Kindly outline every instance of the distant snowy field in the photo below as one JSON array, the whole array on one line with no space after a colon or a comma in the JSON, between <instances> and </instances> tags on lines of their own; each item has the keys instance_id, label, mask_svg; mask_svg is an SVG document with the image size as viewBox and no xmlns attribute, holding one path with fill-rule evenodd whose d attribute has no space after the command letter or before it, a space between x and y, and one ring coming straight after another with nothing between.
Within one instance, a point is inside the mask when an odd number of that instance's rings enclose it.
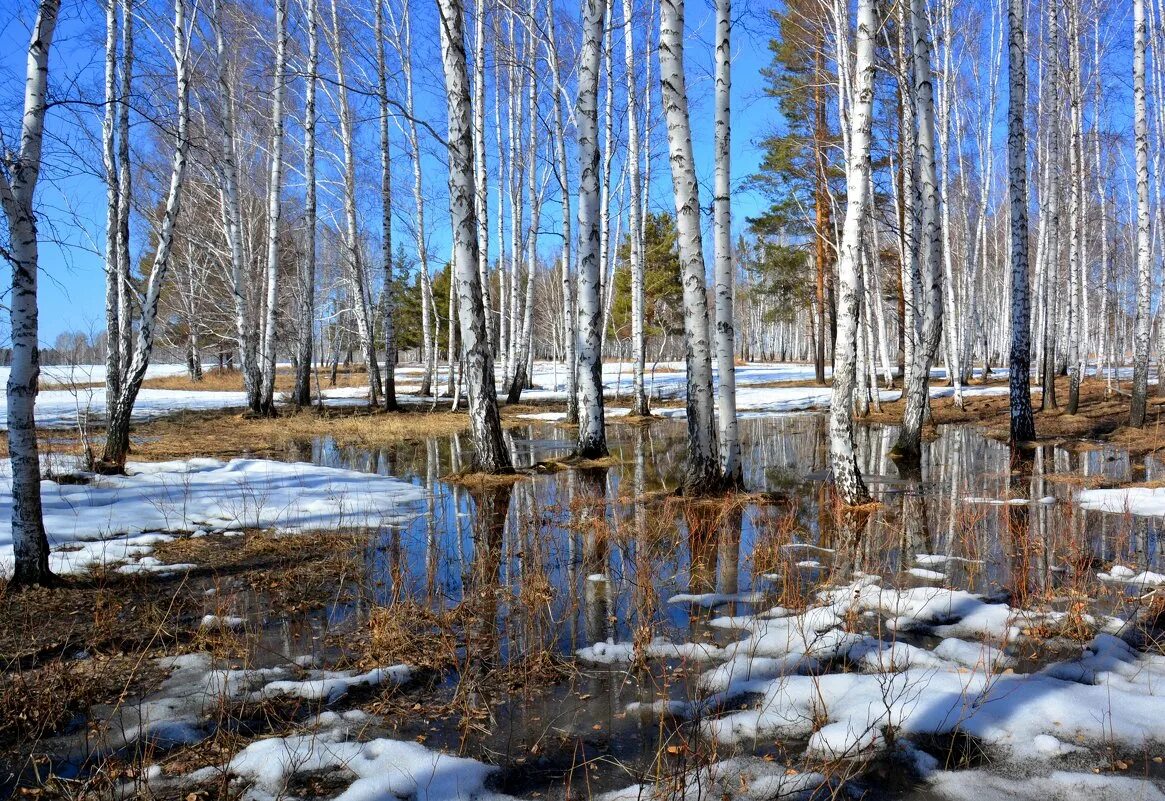
<instances>
[{"instance_id":1,"label":"distant snowy field","mask_svg":"<svg viewBox=\"0 0 1165 801\"><path fill-rule=\"evenodd\" d=\"M757 385L779 382L811 381L815 375L811 363L756 363L737 367L737 408L744 415L779 414L827 407L831 396L829 387L762 387ZM73 428L80 419L102 419L105 413L104 365L43 367L43 388L37 399L37 418L39 426L53 428ZM163 390L146 388L140 392L133 418L140 421L185 410L208 410L243 407L246 401L243 391ZM560 363L538 362L532 380L535 387L522 393L523 401L557 401L566 399L566 375ZM650 365L645 381L651 398L675 399L685 396L686 378L682 361L660 363L653 377ZM604 394L613 401L611 412L618 416L618 401L629 397L634 382L630 363L608 362L603 365ZM417 397L422 371L418 366L403 366L396 371L397 388L404 401L431 402L431 397ZM331 405L354 405L367 401L367 388L355 387L322 390L325 402ZM186 365L161 364L150 366L149 378L184 374ZM965 397L1006 394L1006 386L972 386L963 388ZM6 400L0 393L0 430L6 428ZM935 397L951 395L952 388L932 385L931 394ZM881 390L880 399L890 402L899 396L898 390ZM444 388L447 372L439 368L433 386ZM7 380L8 368L0 368L0 379ZM665 414L682 417L682 410L671 410ZM942 370L934 371L936 382L942 378ZM532 416L553 419L553 413Z\"/></svg>"}]
</instances>

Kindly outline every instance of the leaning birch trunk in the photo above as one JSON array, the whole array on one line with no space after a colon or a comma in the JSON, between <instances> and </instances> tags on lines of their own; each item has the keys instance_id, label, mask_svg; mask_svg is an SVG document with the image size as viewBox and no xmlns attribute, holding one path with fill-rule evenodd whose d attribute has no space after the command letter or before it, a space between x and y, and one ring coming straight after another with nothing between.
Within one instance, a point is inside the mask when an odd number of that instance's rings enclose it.
<instances>
[{"instance_id":1,"label":"leaning birch trunk","mask_svg":"<svg viewBox=\"0 0 1165 801\"><path fill-rule=\"evenodd\" d=\"M266 289L264 304L265 315L261 353L262 391L260 401L260 413L266 416L275 416L274 392L276 363L276 330L279 277L279 225L280 221L283 160L283 106L286 80L285 71L287 27L287 0L275 0L276 36L272 111L271 169L268 185Z\"/></svg>"},{"instance_id":2,"label":"leaning birch trunk","mask_svg":"<svg viewBox=\"0 0 1165 801\"><path fill-rule=\"evenodd\" d=\"M292 401L299 407L311 406L311 385L315 308L317 203L316 154L316 77L319 72L319 44L317 14L317 0L306 0L308 43L308 73L305 78L304 145L305 203L304 208L305 226L304 255L299 264L299 294L296 371Z\"/></svg>"},{"instance_id":3,"label":"leaning birch trunk","mask_svg":"<svg viewBox=\"0 0 1165 801\"><path fill-rule=\"evenodd\" d=\"M859 0L857 12L857 32L854 55L855 82L850 119L850 147L847 160L847 204L838 263L838 323L830 411L830 455L836 489L843 503L852 506L869 502L870 494L861 476L854 445L853 403L856 375L857 337L859 321L860 265L863 229L869 201L870 149L875 70L874 49L875 23L872 0Z\"/></svg>"},{"instance_id":4,"label":"leaning birch trunk","mask_svg":"<svg viewBox=\"0 0 1165 801\"><path fill-rule=\"evenodd\" d=\"M47 106L48 56L59 13L59 0L41 0L28 47L24 104L19 153L0 155L0 197L7 220L10 245L8 256L13 272L10 311L12 362L7 387L8 447L11 461L12 489L11 529L15 564L9 587L48 583L53 578L49 568L49 548L42 515L39 454L36 433L34 407L38 387L39 358L37 288L39 252L35 203L35 191L40 169L44 122Z\"/></svg>"},{"instance_id":5,"label":"leaning birch trunk","mask_svg":"<svg viewBox=\"0 0 1165 801\"><path fill-rule=\"evenodd\" d=\"M1134 50L1133 67L1134 89L1134 121L1137 208L1136 254L1137 264L1137 280L1135 325L1133 341L1134 349L1133 381L1130 411L1130 426L1143 427L1146 417L1147 389L1151 321L1150 310L1152 283L1152 259L1150 249L1150 221L1148 153L1148 122L1146 102L1146 41L1145 0L1134 0Z\"/></svg>"},{"instance_id":6,"label":"leaning birch trunk","mask_svg":"<svg viewBox=\"0 0 1165 801\"><path fill-rule=\"evenodd\" d=\"M343 238L348 281L351 287L355 304L354 313L356 319L359 342L364 355L370 390L369 401L372 407L379 406L380 376L374 341L368 285L360 248L358 231L354 142L355 133L345 76L343 47L337 0L332 0L331 9L333 39L332 48L337 81L336 103L340 125L340 137L343 154L343 199L345 223Z\"/></svg>"},{"instance_id":7,"label":"leaning birch trunk","mask_svg":"<svg viewBox=\"0 0 1165 801\"><path fill-rule=\"evenodd\" d=\"M908 368L902 428L894 450L897 454L914 460L921 456L921 431L929 400L929 374L941 339L943 322L941 240L939 199L935 147L935 117L930 63L931 43L924 0L911 0L911 24L914 40L914 90L918 128L916 137L921 219L918 244L920 269L923 273L922 297L915 297L916 302L923 302L922 321L913 362Z\"/></svg>"},{"instance_id":8,"label":"leaning birch trunk","mask_svg":"<svg viewBox=\"0 0 1165 801\"><path fill-rule=\"evenodd\" d=\"M635 68L638 61L633 38L633 0L622 0L624 36L625 74L627 97L627 146L630 192L629 227L629 259L631 299L631 340L633 371L633 387L631 403L631 415L642 416L649 414L644 379L646 358L644 321L645 311L644 269L640 244L642 236L640 154L640 144L638 112L638 90L635 77Z\"/></svg>"},{"instance_id":9,"label":"leaning birch trunk","mask_svg":"<svg viewBox=\"0 0 1165 801\"><path fill-rule=\"evenodd\" d=\"M582 50L579 63L579 87L576 128L578 132L580 169L578 209L577 319L578 349L579 430L576 452L579 457L590 459L607 456L602 379L600 274L599 167L597 96L598 92L600 52L604 22L605 0L585 0Z\"/></svg>"},{"instance_id":10,"label":"leaning birch trunk","mask_svg":"<svg viewBox=\"0 0 1165 801\"><path fill-rule=\"evenodd\" d=\"M1013 444L1033 440L1035 432L1030 393L1030 284L1028 265L1028 222L1026 118L1026 91L1025 0L1009 0L1008 17L1008 73L1009 83L1008 126L1009 192L1011 208L1011 335L1009 362L1010 439Z\"/></svg>"},{"instance_id":11,"label":"leaning birch trunk","mask_svg":"<svg viewBox=\"0 0 1165 801\"><path fill-rule=\"evenodd\" d=\"M236 106L235 85L228 71L229 57L224 33L221 8L215 3L212 8L217 65L217 78L222 106L220 111L222 131L221 166L218 172L223 229L230 256L229 282L233 301L235 333L248 408L255 413L260 410L261 382L258 367L257 326L250 313L247 295L247 267L243 240L244 234L243 215L241 210L238 153L238 137L235 118ZM123 370L128 366L129 346L123 346ZM126 309L123 305L123 317Z\"/></svg>"},{"instance_id":12,"label":"leaning birch trunk","mask_svg":"<svg viewBox=\"0 0 1165 801\"><path fill-rule=\"evenodd\" d=\"M129 447L129 428L132 411L152 354L160 295L170 263L176 222L179 215L190 141L188 130L190 116L188 47L185 12L187 0L175 0L173 32L177 106L177 125L170 180L160 228L157 233L157 242L141 307L134 349L116 403L107 412L106 442L100 468L104 471L119 472L123 470Z\"/></svg>"},{"instance_id":13,"label":"leaning birch trunk","mask_svg":"<svg viewBox=\"0 0 1165 801\"><path fill-rule=\"evenodd\" d=\"M493 358L489 347L478 265L475 201L476 196L470 92L463 32L463 8L461 0L439 0L438 5L442 59L445 77L448 118L448 148L450 212L454 225L454 268L458 289L459 320L465 366L464 371L476 469L494 473L512 471L512 463L503 439L496 397Z\"/></svg>"},{"instance_id":14,"label":"leaning birch trunk","mask_svg":"<svg viewBox=\"0 0 1165 801\"><path fill-rule=\"evenodd\" d=\"M714 195L715 303L716 351L719 383L718 392L718 417L721 467L724 479L730 485L739 485L743 480L735 395L734 269L731 239L732 235L730 149L731 122L730 107L731 72L731 0L716 0L716 53L715 80L716 90L715 141L716 163Z\"/></svg>"},{"instance_id":15,"label":"leaning birch trunk","mask_svg":"<svg viewBox=\"0 0 1165 801\"><path fill-rule=\"evenodd\" d=\"M717 439L713 408L712 363L708 321L707 297L697 181L694 166L683 56L684 18L684 0L662 0L660 8L660 34L659 55L661 88L667 128L683 293L687 384L688 462L684 482L685 492L704 493L717 490L723 476L717 454Z\"/></svg>"},{"instance_id":16,"label":"leaning birch trunk","mask_svg":"<svg viewBox=\"0 0 1165 801\"><path fill-rule=\"evenodd\" d=\"M579 419L577 344L577 324L574 305L574 281L571 258L574 248L571 220L571 197L566 149L566 132L564 118L563 100L565 89L562 83L559 65L559 55L555 34L555 17L553 0L547 0L547 57L553 83L555 159L562 201L561 224L563 247L561 257L561 282L563 295L564 363L566 372L567 422L576 425Z\"/></svg>"},{"instance_id":17,"label":"leaning birch trunk","mask_svg":"<svg viewBox=\"0 0 1165 801\"><path fill-rule=\"evenodd\" d=\"M382 388L383 407L388 411L398 410L395 383L396 354L395 337L395 291L392 240L392 222L393 216L391 162L391 142L389 126L389 101L387 81L387 59L385 50L384 19L384 7L386 0L376 0L375 17L375 32L377 43L377 69L381 158L382 259L384 278L381 307L385 344L385 373Z\"/></svg>"}]
</instances>

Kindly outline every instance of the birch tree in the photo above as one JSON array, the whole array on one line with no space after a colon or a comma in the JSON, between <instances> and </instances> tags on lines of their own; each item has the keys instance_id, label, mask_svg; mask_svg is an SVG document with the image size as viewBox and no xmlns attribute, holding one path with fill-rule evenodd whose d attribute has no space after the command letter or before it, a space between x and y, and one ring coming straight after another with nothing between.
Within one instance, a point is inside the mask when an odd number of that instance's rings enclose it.
<instances>
[{"instance_id":1,"label":"birch tree","mask_svg":"<svg viewBox=\"0 0 1165 801\"><path fill-rule=\"evenodd\" d=\"M716 0L716 29L715 80L716 84L715 145L716 160L714 210L716 350L719 385L718 389L719 439L721 464L724 480L731 485L738 485L743 480L735 398L734 267L732 249L731 178L730 159L731 125L730 102L731 78L731 0Z\"/></svg>"},{"instance_id":2,"label":"birch tree","mask_svg":"<svg viewBox=\"0 0 1165 801\"><path fill-rule=\"evenodd\" d=\"M341 27L337 0L331 0L331 45L337 82L335 102L340 125L340 141L343 153L343 192L344 224L343 235L347 276L352 296L359 340L364 357L370 388L370 405L379 406L380 378L374 341L368 281L359 242L356 179L355 128L348 96L343 43L345 35Z\"/></svg>"},{"instance_id":3,"label":"birch tree","mask_svg":"<svg viewBox=\"0 0 1165 801\"><path fill-rule=\"evenodd\" d=\"M1026 60L1025 27L1026 0L1008 0L1008 77L1009 81L1008 122L1009 193L1011 217L1011 338L1009 358L1010 439L1013 444L1035 439L1035 432L1030 393L1030 281L1028 267L1028 222L1026 118Z\"/></svg>"},{"instance_id":4,"label":"birch tree","mask_svg":"<svg viewBox=\"0 0 1165 801\"><path fill-rule=\"evenodd\" d=\"M913 62L913 83L917 128L916 136L920 222L915 263L921 278L922 297L915 297L921 304L921 325L912 364L908 364L904 391L905 406L901 431L895 449L898 454L913 459L921 454L921 431L928 404L930 370L941 339L943 320L940 212L935 149L935 123L929 25L924 0L911 0L910 20L914 43Z\"/></svg>"},{"instance_id":5,"label":"birch tree","mask_svg":"<svg viewBox=\"0 0 1165 801\"><path fill-rule=\"evenodd\" d=\"M283 110L286 78L285 71L287 28L287 0L275 0L276 41L272 101L272 132L270 156L270 173L268 185L267 232L266 242L267 248L264 311L261 352L262 386L259 413L265 416L275 416L274 392L276 365L276 312L278 304L279 272L279 235L280 231L284 125Z\"/></svg>"},{"instance_id":6,"label":"birch tree","mask_svg":"<svg viewBox=\"0 0 1165 801\"><path fill-rule=\"evenodd\" d=\"M512 463L503 439L496 397L493 357L490 351L478 268L475 177L470 89L464 39L464 8L461 0L438 0L439 21L442 61L445 78L448 121L448 145L450 214L454 225L453 266L457 288L464 371L476 469L495 473L512 471Z\"/></svg>"},{"instance_id":7,"label":"birch tree","mask_svg":"<svg viewBox=\"0 0 1165 801\"><path fill-rule=\"evenodd\" d=\"M314 331L316 273L317 205L316 132L317 122L317 78L319 71L318 0L304 0L308 43L307 72L305 76L304 136L303 151L305 190L304 213L306 223L304 255L300 262L298 280L298 319L295 381L292 400L299 408L311 405L311 384ZM387 400L392 384L385 385ZM391 367L387 378L392 377Z\"/></svg>"},{"instance_id":8,"label":"birch tree","mask_svg":"<svg viewBox=\"0 0 1165 801\"><path fill-rule=\"evenodd\" d=\"M382 237L381 248L384 276L381 302L383 327L385 343L385 375L382 389L384 408L388 411L398 410L395 385L396 354L395 339L394 257L392 247L393 208L391 160L391 141L389 123L388 67L385 46L385 6L388 0L375 0L374 31L376 40L377 92L379 118L381 198L381 229Z\"/></svg>"},{"instance_id":9,"label":"birch tree","mask_svg":"<svg viewBox=\"0 0 1165 801\"><path fill-rule=\"evenodd\" d=\"M645 299L644 272L641 243L642 239L642 189L640 169L640 147L638 97L635 69L638 60L633 37L633 0L622 0L624 39L625 75L627 98L627 148L630 191L629 226L630 247L628 253L631 283L631 339L633 374L631 415L642 416L649 414L645 385L646 344L644 327Z\"/></svg>"},{"instance_id":10,"label":"birch tree","mask_svg":"<svg viewBox=\"0 0 1165 801\"><path fill-rule=\"evenodd\" d=\"M605 6L606 0L584 0L583 39L579 65L577 120L579 168L577 296L579 430L576 452L579 457L588 459L601 458L608 454L605 433L604 404L602 381L602 326L599 192L598 105L597 101Z\"/></svg>"},{"instance_id":11,"label":"birch tree","mask_svg":"<svg viewBox=\"0 0 1165 801\"><path fill-rule=\"evenodd\" d=\"M133 351L115 402L107 411L106 439L103 456L97 467L105 472L122 472L129 449L129 427L133 408L151 358L155 338L159 300L170 263L175 235L175 225L180 213L190 142L189 126L190 120L189 31L186 16L186 0L174 0L173 41L172 49L176 89L176 125L169 183L156 236L157 240L143 294L138 301L140 309Z\"/></svg>"},{"instance_id":12,"label":"birch tree","mask_svg":"<svg viewBox=\"0 0 1165 801\"><path fill-rule=\"evenodd\" d=\"M562 79L556 29L553 0L547 0L547 58L553 85L553 126L555 145L555 161L562 202L561 220L562 244L560 274L563 297L563 329L567 403L566 422L576 424L579 420L578 365L577 361L578 329L575 311L574 277L572 267L572 256L574 249L571 220L571 195L566 145L567 140L564 109L566 89Z\"/></svg>"},{"instance_id":13,"label":"birch tree","mask_svg":"<svg viewBox=\"0 0 1165 801\"><path fill-rule=\"evenodd\" d=\"M869 502L870 494L862 478L854 446L853 409L857 359L857 340L861 289L860 266L864 223L869 202L871 137L875 71L874 46L876 27L872 0L859 0L857 10L857 31L854 55L854 84L850 123L849 147L846 163L847 191L846 211L838 263L838 329L830 409L830 456L837 492L844 503L852 506Z\"/></svg>"},{"instance_id":14,"label":"birch tree","mask_svg":"<svg viewBox=\"0 0 1165 801\"><path fill-rule=\"evenodd\" d=\"M1145 0L1134 0L1133 37L1134 144L1135 150L1137 226L1136 231L1136 261L1137 265L1133 381L1130 409L1130 426L1139 428L1145 424L1146 414L1149 353L1151 321L1150 310L1152 283L1152 260L1150 244L1149 166L1148 161L1148 119L1146 99L1146 51L1147 29L1145 15Z\"/></svg>"},{"instance_id":15,"label":"birch tree","mask_svg":"<svg viewBox=\"0 0 1165 801\"><path fill-rule=\"evenodd\" d=\"M717 453L717 434L713 411L712 346L709 335L706 278L702 241L698 187L694 166L683 52L684 24L684 0L662 0L660 7L660 31L659 54L661 88L666 121L684 299L685 357L687 369L687 467L684 480L684 492L701 493L713 491L722 483L722 472Z\"/></svg>"},{"instance_id":16,"label":"birch tree","mask_svg":"<svg viewBox=\"0 0 1165 801\"><path fill-rule=\"evenodd\" d=\"M9 304L12 350L11 367L6 390L8 438L12 477L12 536L15 564L9 587L48 583L52 578L48 563L49 547L42 517L39 456L34 409L39 377L39 342L37 292L39 255L35 193L40 172L49 72L49 54L58 18L60 0L40 0L28 48L23 112L18 150L0 155L0 197L8 227L8 242L2 253L12 266L12 288Z\"/></svg>"}]
</instances>

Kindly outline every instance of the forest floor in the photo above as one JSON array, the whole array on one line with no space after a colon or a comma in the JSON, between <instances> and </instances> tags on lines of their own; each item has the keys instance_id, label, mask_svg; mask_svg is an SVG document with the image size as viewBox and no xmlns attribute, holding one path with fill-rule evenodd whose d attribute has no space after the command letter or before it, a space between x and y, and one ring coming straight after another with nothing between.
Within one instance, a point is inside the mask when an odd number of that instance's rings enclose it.
<instances>
[{"instance_id":1,"label":"forest floor","mask_svg":"<svg viewBox=\"0 0 1165 801\"><path fill-rule=\"evenodd\" d=\"M886 577L882 587L870 575L850 585L845 547L800 542L808 529L769 503L757 517L772 524L749 554L755 591L723 594L632 582L652 610L691 603L691 619L757 602L754 615L728 612L710 627L668 642L663 624L585 637L586 649L562 652L559 621L541 618L570 591L536 553L584 515L572 476L558 477L561 498L535 497L527 476L512 523L504 542L525 543L518 583L468 591L471 572L498 570L477 520L470 564L449 550L465 592L455 603L433 606L396 594L403 570L432 585L424 547L334 525L299 531L280 522L235 521L234 529L187 521L212 499L233 515L288 512L291 495L314 493L304 510L332 502L346 517L382 489L331 491L320 482L331 468L305 466L317 483L255 482L234 510L223 485L178 469L154 501L134 501L131 477L108 513L110 538L154 531L154 522L117 529L121 518L173 517L141 555L87 566L50 588L0 594L0 793L20 782L22 794L42 798L106 798L146 784L151 798L204 799L266 798L268 765L281 765L270 796L326 797L355 786L347 761L384 772L408 763L422 776L448 769L463 786L440 801L479 793L481 761L501 767L485 790L541 798L543 775L566 770L567 797L593 796L586 783L611 767L590 753L633 725L661 733L658 762L668 781L684 782L715 766L718 795L753 799L748 788L759 777L793 793L802 786L830 794L857 769L847 753L879 703L919 729L905 753L942 799L1003 781L998 798L1029 790L1047 798L1143 796L1130 774L1165 782L1165 729L1143 742L1149 714L1165 712L1149 686L1165 673L1158 619L1165 606L1165 578L1122 552L1098 562L1070 551L1053 560L1071 582L1030 596L978 590L960 576L984 556L928 541L899 564L863 568ZM188 463L195 457L312 458L302 447L323 438L367 453L466 432L468 416L414 398L404 411L385 413L354 400L263 420L229 409L188 410L133 425L133 461ZM1056 383L1062 409L1035 413L1040 444L1081 451L1106 441L1134 456L1165 449L1165 400L1152 395L1145 429L1129 429L1127 384L1109 396L1102 380L1085 381L1078 415L1066 415L1067 379ZM969 386L961 409L941 381L934 381L931 423L973 425L993 440L1007 440L1008 407L1004 376ZM659 533L643 542L658 566L697 544L673 535L677 511L661 493L644 493L642 517L615 524L622 498L595 525L604 548L646 525ZM739 746L777 723L750 705L757 693L824 695L828 717L811 703L812 727L789 737L791 752ZM976 504L971 484L950 500L968 531L991 520L991 510L1024 523L1056 512L1048 530L1071 531L1077 504L1008 497ZM464 742L495 729L508 701L522 707L541 693L549 711L528 746L459 761ZM755 414L802 393L818 405L823 388L800 378L747 384ZM509 428L561 421L562 400L531 393L533 401L501 409ZM501 605L520 615L524 651L491 656L491 627ZM867 529L863 548L874 554L898 554L909 517ZM682 414L682 397L654 402L658 415L648 419L610 418L614 436ZM76 458L84 448L75 430L45 429L46 452ZM418 514L439 517L460 542L462 511L454 493ZM627 581L587 567L583 610L606 595L586 583ZM85 488L45 483L84 519ZM885 400L864 422L896 424L902 402ZM968 743L960 745L935 720L966 716ZM1059 478L1088 487L1128 486L1128 476L1097 484L1081 469ZM963 693L989 700L969 713L937 703ZM239 375L210 373L207 390L236 392ZM889 676L902 676L910 689L900 699L885 696ZM918 712L909 698L922 686L936 709ZM189 390L182 376L160 376L158 389ZM608 700L596 665L610 666L615 689ZM995 774L985 770L1010 747L1016 760ZM971 450L961 452L972 484L993 472L971 468ZM745 501L733 498L715 518L730 521ZM1128 518L1128 500L1110 500L1115 521ZM706 721L704 705L721 694L726 705ZM1095 680L1051 680L1046 667ZM644 713L641 701L668 710L659 720ZM888 623L924 634L897 639ZM1092 775L1108 781L1099 796L1089 789ZM909 496L890 493L879 515ZM838 513L825 495L817 514ZM59 534L62 504L49 504ZM641 672L646 664L662 665L655 679ZM300 768L317 757L325 762L319 771ZM362 372L340 379L358 389ZM763 610L780 601L781 617ZM699 516L684 506L688 526Z\"/></svg>"},{"instance_id":2,"label":"forest floor","mask_svg":"<svg viewBox=\"0 0 1165 801\"><path fill-rule=\"evenodd\" d=\"M1090 378L1082 382L1077 413L1070 416L1066 410L1069 386L1067 376L1056 380L1057 408L1041 410L1042 392L1033 387L1032 400L1037 442L1058 444L1072 448L1089 448L1100 442L1108 442L1128 450L1131 455L1142 455L1165 449L1165 397L1158 396L1154 387L1150 387L1145 427L1141 428L1128 427L1129 403L1129 386L1115 383L1111 392L1102 379ZM1007 387L1007 379L1005 374L984 384L977 381L963 388L967 391L962 408L958 407L951 392L932 397L929 435L934 436L934 425L955 424L972 424L981 426L992 439L1007 441L1009 437L1010 415L1009 399L1006 393L976 394L974 390L983 387ZM881 411L871 410L862 422L893 424L900 422L904 407L904 401L881 402Z\"/></svg>"}]
</instances>

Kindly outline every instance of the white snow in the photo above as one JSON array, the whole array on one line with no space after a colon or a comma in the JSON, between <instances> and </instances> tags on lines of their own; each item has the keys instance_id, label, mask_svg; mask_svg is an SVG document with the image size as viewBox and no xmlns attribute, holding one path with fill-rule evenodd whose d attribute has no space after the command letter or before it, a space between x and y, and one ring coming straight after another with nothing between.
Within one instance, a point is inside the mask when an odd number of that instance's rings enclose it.
<instances>
[{"instance_id":1,"label":"white snow","mask_svg":"<svg viewBox=\"0 0 1165 801\"><path fill-rule=\"evenodd\" d=\"M424 489L393 478L307 464L238 458L227 463L212 459L128 464L126 476L90 476L87 484L60 484L48 480L41 482L45 527L53 549L49 567L62 574L147 556L155 545L172 538L173 534L207 529L219 531L259 528L288 532L381 526L406 523L422 511L418 503L425 497ZM11 495L10 462L0 462L0 571L12 570ZM165 568L148 562L142 570Z\"/></svg>"},{"instance_id":2,"label":"white snow","mask_svg":"<svg viewBox=\"0 0 1165 801\"><path fill-rule=\"evenodd\" d=\"M253 742L232 758L227 767L228 772L252 782L244 798L260 801L285 797L288 779L297 772L341 771L355 775L355 780L337 797L336 801L380 801L384 799L408 799L418 801L455 801L482 798L485 779L496 769L475 760L452 756L428 749L417 743L380 738L364 742L347 740L333 732L269 738Z\"/></svg>"},{"instance_id":3,"label":"white snow","mask_svg":"<svg viewBox=\"0 0 1165 801\"><path fill-rule=\"evenodd\" d=\"M1165 516L1165 488L1126 487L1122 488L1081 490L1078 494L1077 500L1083 509L1120 514L1130 514L1144 516Z\"/></svg>"},{"instance_id":4,"label":"white snow","mask_svg":"<svg viewBox=\"0 0 1165 801\"><path fill-rule=\"evenodd\" d=\"M1146 570L1139 573L1128 567L1117 564L1107 572L1101 572L1096 575L1103 581L1132 585L1137 587L1158 586L1165 584L1165 574Z\"/></svg>"}]
</instances>

